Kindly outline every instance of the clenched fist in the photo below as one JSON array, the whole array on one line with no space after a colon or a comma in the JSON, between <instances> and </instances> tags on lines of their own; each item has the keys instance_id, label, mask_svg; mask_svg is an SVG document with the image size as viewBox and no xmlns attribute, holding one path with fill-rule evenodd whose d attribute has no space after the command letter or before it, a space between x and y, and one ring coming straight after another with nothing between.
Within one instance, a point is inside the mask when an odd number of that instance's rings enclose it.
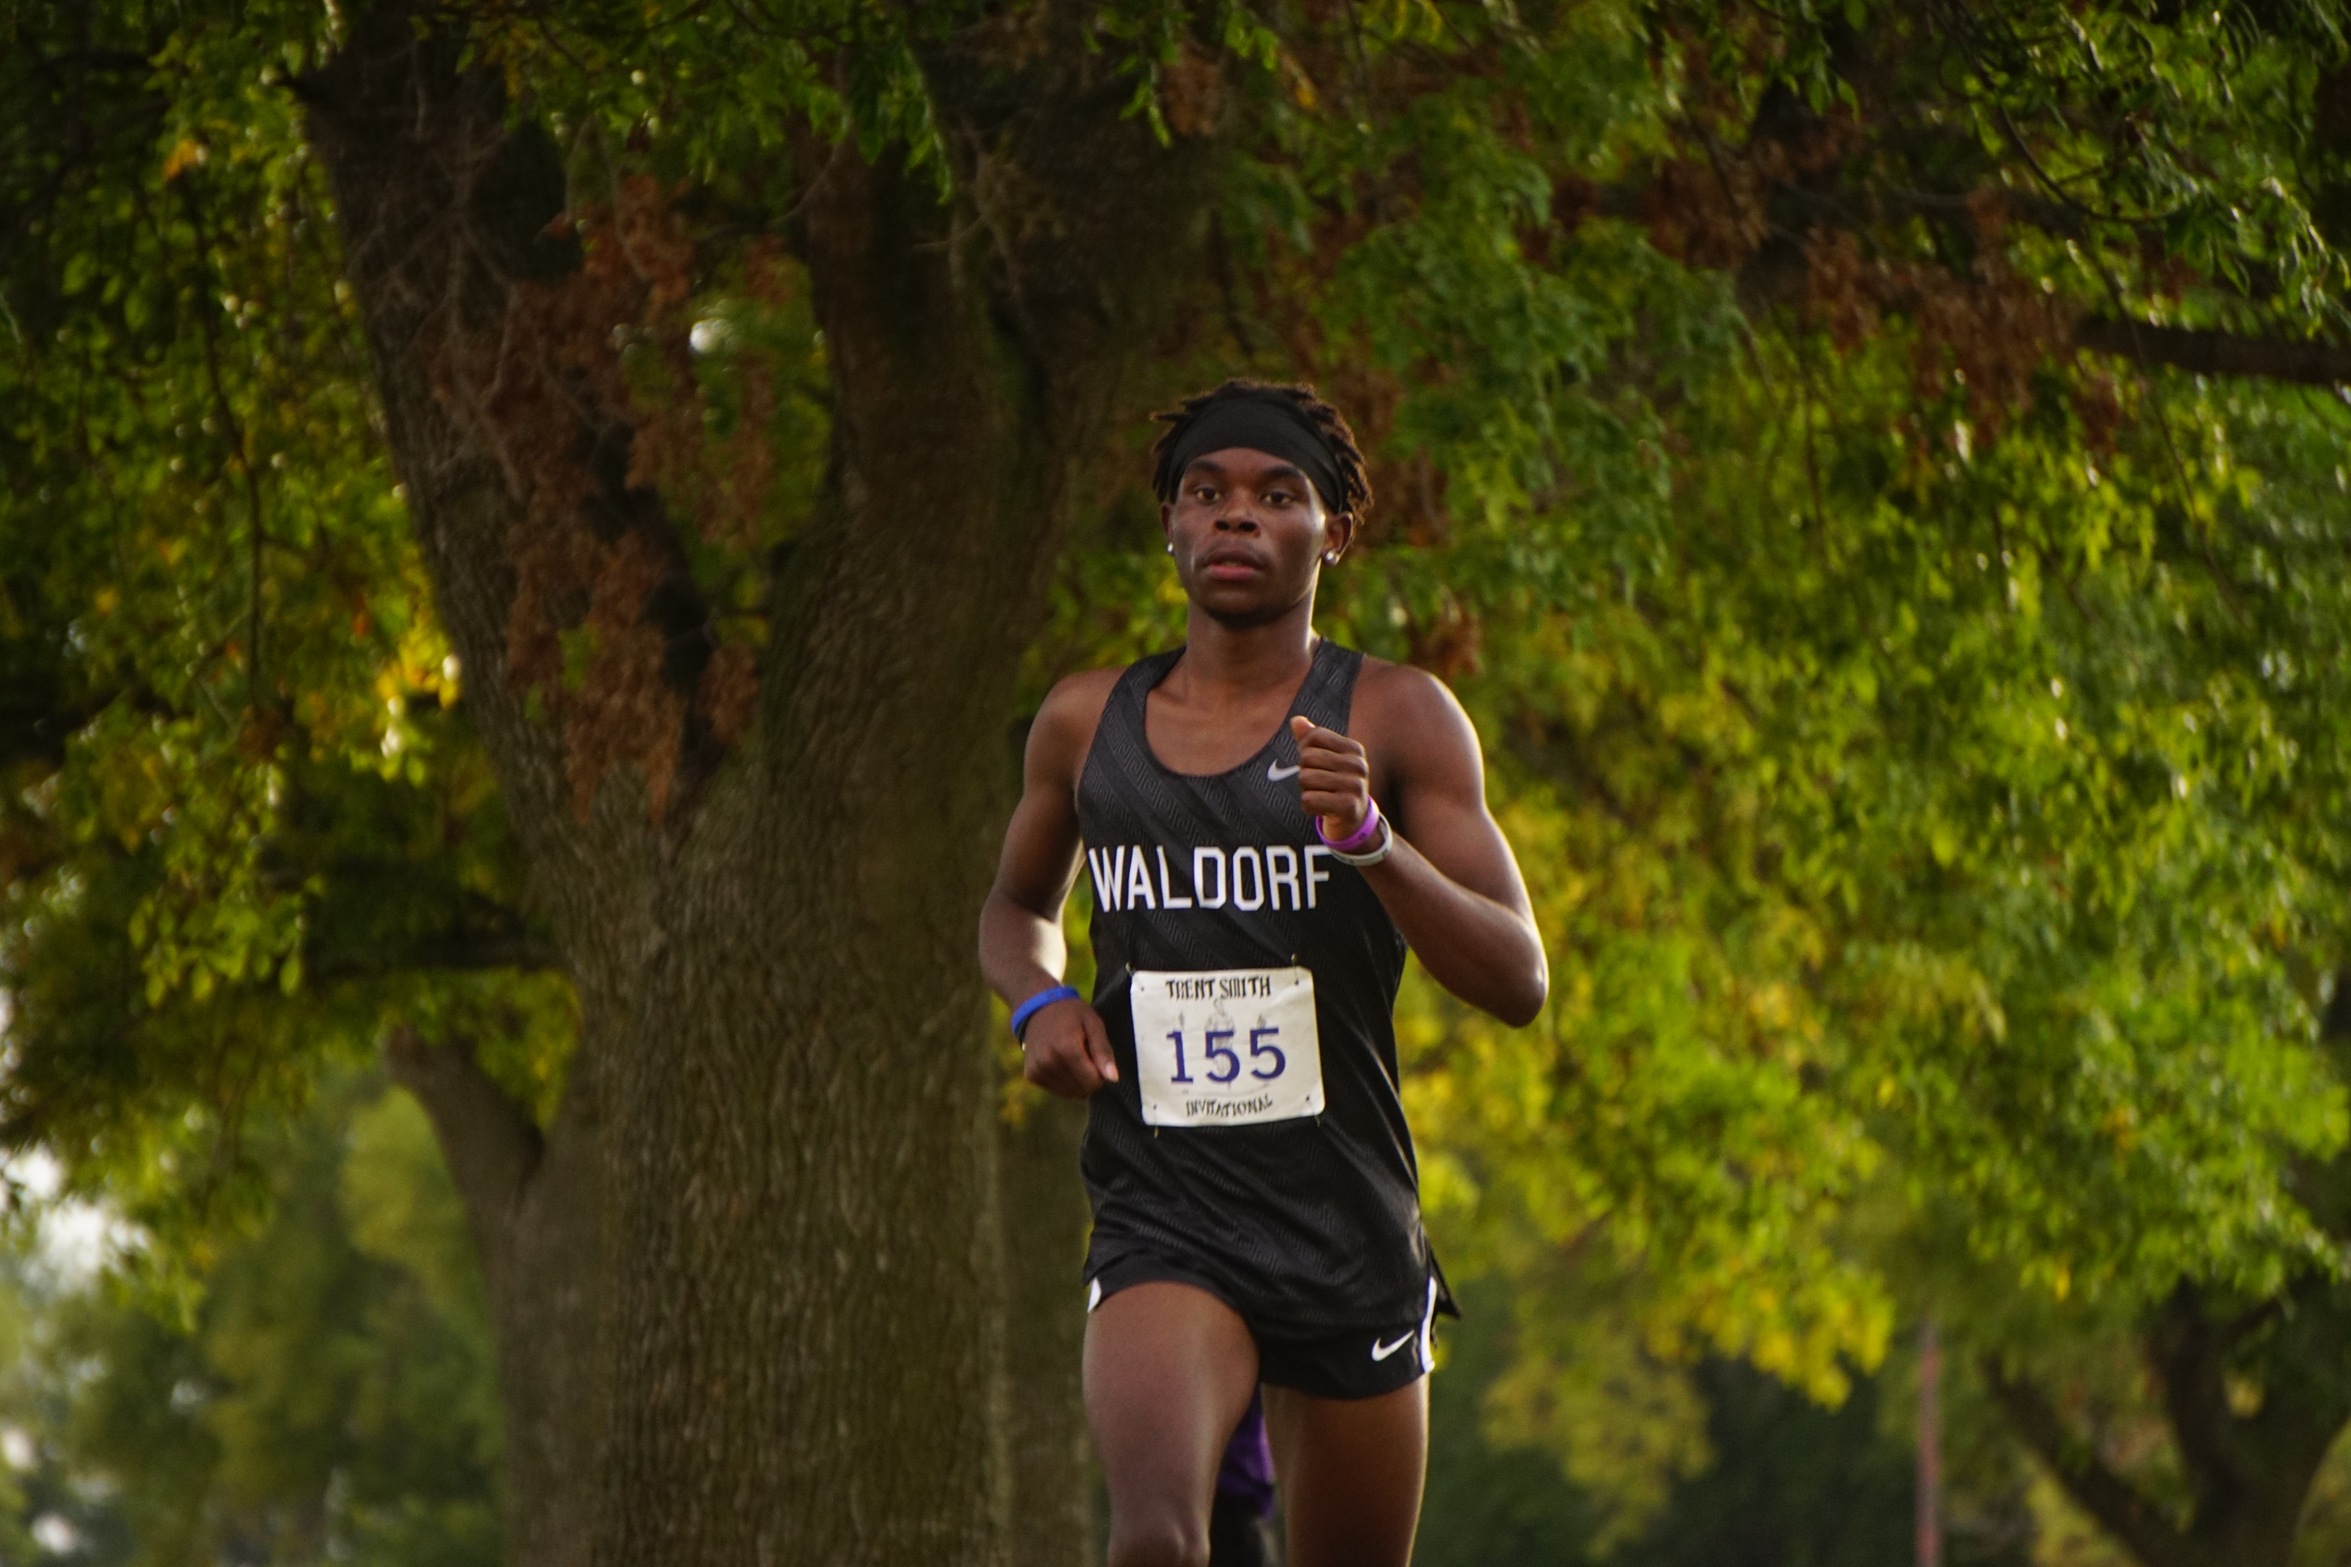
<instances>
[{"instance_id":1,"label":"clenched fist","mask_svg":"<svg viewBox=\"0 0 2351 1567\"><path fill-rule=\"evenodd\" d=\"M1362 826L1370 808L1368 755L1363 745L1336 731L1317 726L1304 716L1294 716L1290 721L1299 754L1299 783L1303 808L1321 819L1323 837L1332 842L1342 841Z\"/></svg>"},{"instance_id":2,"label":"clenched fist","mask_svg":"<svg viewBox=\"0 0 2351 1567\"><path fill-rule=\"evenodd\" d=\"M1076 1099L1087 1099L1106 1082L1116 1082L1119 1075L1104 1023L1094 1008L1082 999L1069 998L1047 1005L1028 1019L1023 1038L1023 1070L1026 1080L1056 1095Z\"/></svg>"}]
</instances>

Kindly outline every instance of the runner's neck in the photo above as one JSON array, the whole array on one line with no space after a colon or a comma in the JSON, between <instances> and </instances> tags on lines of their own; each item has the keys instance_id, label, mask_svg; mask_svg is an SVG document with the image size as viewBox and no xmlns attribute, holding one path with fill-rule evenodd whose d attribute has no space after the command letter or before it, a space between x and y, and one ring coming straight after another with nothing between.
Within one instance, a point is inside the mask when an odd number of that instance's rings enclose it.
<instances>
[{"instance_id":1,"label":"runner's neck","mask_svg":"<svg viewBox=\"0 0 2351 1567\"><path fill-rule=\"evenodd\" d=\"M1294 693L1306 677L1319 642L1312 625L1312 594L1278 618L1261 625L1238 627L1223 623L1193 607L1187 618L1187 644L1183 655L1167 679L1178 688L1169 694L1184 705L1208 708L1245 707L1271 692Z\"/></svg>"}]
</instances>

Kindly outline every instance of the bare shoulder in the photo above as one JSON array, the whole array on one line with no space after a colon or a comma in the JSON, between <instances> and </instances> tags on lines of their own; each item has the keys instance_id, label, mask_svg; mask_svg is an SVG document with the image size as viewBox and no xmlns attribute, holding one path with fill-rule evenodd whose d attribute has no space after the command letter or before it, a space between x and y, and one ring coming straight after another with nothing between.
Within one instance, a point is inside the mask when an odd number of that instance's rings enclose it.
<instances>
[{"instance_id":1,"label":"bare shoulder","mask_svg":"<svg viewBox=\"0 0 2351 1567\"><path fill-rule=\"evenodd\" d=\"M1124 671L1120 666L1082 671L1061 678L1049 691L1032 724L1028 745L1028 769L1033 779L1040 772L1073 783L1092 742L1111 691Z\"/></svg>"},{"instance_id":2,"label":"bare shoulder","mask_svg":"<svg viewBox=\"0 0 2351 1567\"><path fill-rule=\"evenodd\" d=\"M1475 729L1457 697L1439 677L1419 667L1366 655L1357 683L1351 726L1368 749L1383 742L1417 761L1436 762L1452 754L1475 763L1479 753Z\"/></svg>"},{"instance_id":3,"label":"bare shoulder","mask_svg":"<svg viewBox=\"0 0 2351 1567\"><path fill-rule=\"evenodd\" d=\"M1078 729L1089 739L1107 703L1108 697L1125 671L1124 667L1106 667L1077 672L1059 679L1048 693L1037 715L1037 724Z\"/></svg>"}]
</instances>

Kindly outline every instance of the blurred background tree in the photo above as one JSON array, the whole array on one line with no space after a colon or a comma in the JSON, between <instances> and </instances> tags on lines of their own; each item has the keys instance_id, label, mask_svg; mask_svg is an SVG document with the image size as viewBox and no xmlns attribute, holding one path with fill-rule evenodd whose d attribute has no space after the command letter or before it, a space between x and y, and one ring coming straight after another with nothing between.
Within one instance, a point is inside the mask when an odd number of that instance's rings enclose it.
<instances>
[{"instance_id":1,"label":"blurred background tree","mask_svg":"<svg viewBox=\"0 0 2351 1567\"><path fill-rule=\"evenodd\" d=\"M262 1129L256 1157L272 1175L270 1218L213 1258L200 1293L174 1306L142 1295L136 1274L55 1270L54 1246L19 1263L14 1297L27 1312L5 1408L11 1465L30 1478L11 1509L24 1533L52 1556L105 1562L316 1561L494 1564L502 1559L497 1503L498 1423L489 1320L457 1197L414 1100L350 1073L327 1085L299 1120Z\"/></svg>"},{"instance_id":2,"label":"blurred background tree","mask_svg":"<svg viewBox=\"0 0 2351 1567\"><path fill-rule=\"evenodd\" d=\"M10 1144L44 1152L130 1236L96 1287L22 1286L22 1516L119 1554L567 1559L591 1538L650 1561L778 1552L1083 1559L1067 1113L997 1094L963 951L1020 712L1061 671L1163 645L1180 626L1142 483L1143 409L1232 370L1311 377L1358 417L1382 494L1369 544L1327 585L1326 630L1448 676L1476 712L1553 953L1557 996L1534 1030L1502 1033L1415 984L1403 1027L1433 1228L1481 1304L1443 1398L1427 1550L1724 1560L1732 1515L1789 1559L1883 1550L1904 1396L1895 1329L1932 1312L1952 1339L1969 1550L2122 1550L2145 1564L2284 1561L2341 1531L2343 1066L2322 1030L2344 954L2344 225L2351 201L2351 76L2333 8L1596 4L1174 7L18 6L9 15L0 601ZM479 1278L449 1259L460 1212Z\"/></svg>"}]
</instances>

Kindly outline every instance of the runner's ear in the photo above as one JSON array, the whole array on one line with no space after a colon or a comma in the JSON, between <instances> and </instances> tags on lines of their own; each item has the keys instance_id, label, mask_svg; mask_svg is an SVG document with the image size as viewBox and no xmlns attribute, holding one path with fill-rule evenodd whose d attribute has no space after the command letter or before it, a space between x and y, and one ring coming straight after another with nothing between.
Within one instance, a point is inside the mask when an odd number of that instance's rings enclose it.
<instances>
[{"instance_id":1,"label":"runner's ear","mask_svg":"<svg viewBox=\"0 0 2351 1567\"><path fill-rule=\"evenodd\" d=\"M1338 558L1347 552L1355 536L1355 519L1352 512L1332 512L1326 514L1323 557L1326 562L1335 564Z\"/></svg>"}]
</instances>

